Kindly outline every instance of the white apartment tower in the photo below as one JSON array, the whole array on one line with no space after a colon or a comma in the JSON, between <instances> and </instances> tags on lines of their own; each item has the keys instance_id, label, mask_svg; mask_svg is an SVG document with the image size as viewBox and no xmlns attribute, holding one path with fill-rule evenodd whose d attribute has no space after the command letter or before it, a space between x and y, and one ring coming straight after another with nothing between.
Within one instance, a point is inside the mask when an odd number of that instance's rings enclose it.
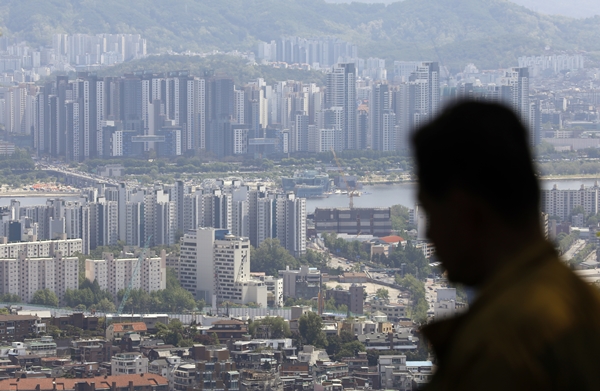
<instances>
[{"instance_id":1,"label":"white apartment tower","mask_svg":"<svg viewBox=\"0 0 600 391\"><path fill-rule=\"evenodd\" d=\"M331 73L327 74L326 104L326 108L341 107L343 111L344 149L358 149L358 138L356 122L357 113L356 100L356 71L354 63L343 63L334 66Z\"/></svg>"},{"instance_id":2,"label":"white apartment tower","mask_svg":"<svg viewBox=\"0 0 600 391\"><path fill-rule=\"evenodd\" d=\"M179 265L179 278L182 286L193 294L196 299L202 299L211 304L213 308L223 302L231 302L239 304L246 304L250 302L255 302L265 307L267 306L267 288L264 282L250 279L250 239L237 237L228 233L228 229L200 228L187 232L181 239L181 247Z\"/></svg>"},{"instance_id":3,"label":"white apartment tower","mask_svg":"<svg viewBox=\"0 0 600 391\"><path fill-rule=\"evenodd\" d=\"M147 292L152 292L158 290L166 289L166 253L163 251L159 257L146 257L142 259L136 273L136 265L139 259L132 254L125 254L120 258L115 257L113 253L103 253L103 259L99 260L87 259L85 265L85 277L91 281L97 280L101 288L109 291L115 298L120 290L125 289L131 284L133 289L141 289Z\"/></svg>"},{"instance_id":4,"label":"white apartment tower","mask_svg":"<svg viewBox=\"0 0 600 391\"><path fill-rule=\"evenodd\" d=\"M57 252L51 257L45 256L36 258L28 256L25 252L21 252L16 258L4 259L0 259L0 294L10 293L18 295L22 301L27 302L31 301L36 291L43 289L48 289L56 294L60 301L62 300L67 289L78 289L79 283L78 277L79 271L79 262L77 257L63 256L61 252Z\"/></svg>"},{"instance_id":5,"label":"white apartment tower","mask_svg":"<svg viewBox=\"0 0 600 391\"><path fill-rule=\"evenodd\" d=\"M192 293L197 300L203 299L207 303L215 304L212 297L215 295L214 280L213 249L216 238L223 238L229 232L224 229L219 229L203 227L188 230L180 240L179 278L182 287Z\"/></svg>"}]
</instances>

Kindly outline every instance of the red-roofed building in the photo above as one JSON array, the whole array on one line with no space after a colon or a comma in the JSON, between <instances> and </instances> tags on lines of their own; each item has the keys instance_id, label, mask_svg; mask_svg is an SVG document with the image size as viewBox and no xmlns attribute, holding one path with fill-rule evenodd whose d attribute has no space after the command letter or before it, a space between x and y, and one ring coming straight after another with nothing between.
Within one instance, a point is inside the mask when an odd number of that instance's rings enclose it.
<instances>
[{"instance_id":1,"label":"red-roofed building","mask_svg":"<svg viewBox=\"0 0 600 391\"><path fill-rule=\"evenodd\" d=\"M54 391L58 390L63 391L128 391L132 390L139 391L168 391L168 383L167 379L158 375L145 373L138 375L104 376L83 379L71 378L23 378L0 380L0 390L15 391Z\"/></svg>"},{"instance_id":2,"label":"red-roofed building","mask_svg":"<svg viewBox=\"0 0 600 391\"><path fill-rule=\"evenodd\" d=\"M399 236L395 235L389 235L391 236L387 236L380 238L380 239L389 244L396 246L400 245L404 246L406 244L406 240L403 238Z\"/></svg>"},{"instance_id":3,"label":"red-roofed building","mask_svg":"<svg viewBox=\"0 0 600 391\"><path fill-rule=\"evenodd\" d=\"M134 333L143 334L147 332L147 328L145 322L131 322L127 323L113 323L108 326L106 330L106 340L112 341L116 338L120 338L129 333Z\"/></svg>"}]
</instances>

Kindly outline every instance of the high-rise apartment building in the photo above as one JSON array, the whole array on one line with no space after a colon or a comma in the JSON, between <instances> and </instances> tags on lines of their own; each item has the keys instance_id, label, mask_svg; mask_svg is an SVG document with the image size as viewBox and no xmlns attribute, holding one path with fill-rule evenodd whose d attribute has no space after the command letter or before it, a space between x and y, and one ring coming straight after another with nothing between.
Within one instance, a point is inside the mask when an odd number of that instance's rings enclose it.
<instances>
[{"instance_id":1,"label":"high-rise apartment building","mask_svg":"<svg viewBox=\"0 0 600 391\"><path fill-rule=\"evenodd\" d=\"M16 258L0 258L0 294L16 294L25 302L30 302L37 291L43 289L48 289L56 294L61 301L67 289L76 290L79 286L79 261L77 257L65 256L59 251L55 252L52 256L32 257L28 255L32 249L28 247L27 252L20 252Z\"/></svg>"},{"instance_id":2,"label":"high-rise apartment building","mask_svg":"<svg viewBox=\"0 0 600 391\"><path fill-rule=\"evenodd\" d=\"M303 255L306 251L306 199L302 198L296 198L294 194L279 195L276 199L276 236L279 240L281 244L291 254L296 257Z\"/></svg>"},{"instance_id":3,"label":"high-rise apartment building","mask_svg":"<svg viewBox=\"0 0 600 391\"><path fill-rule=\"evenodd\" d=\"M0 238L0 259L16 259L21 254L31 258L45 258L52 257L60 252L64 256L68 257L78 252L82 253L82 239L41 240L28 242L21 242L9 243L6 237Z\"/></svg>"},{"instance_id":4,"label":"high-rise apartment building","mask_svg":"<svg viewBox=\"0 0 600 391\"><path fill-rule=\"evenodd\" d=\"M203 299L206 303L213 304L213 296L216 295L215 286L215 279L213 259L213 251L215 240L224 238L228 231L224 229L219 229L201 227L194 229L189 229L180 240L179 279L182 287L192 293L197 300Z\"/></svg>"},{"instance_id":5,"label":"high-rise apartment building","mask_svg":"<svg viewBox=\"0 0 600 391\"><path fill-rule=\"evenodd\" d=\"M394 92L393 108L395 112L397 128L395 137L397 149L409 149L409 141L412 131L424 124L438 113L440 109L440 71L438 62L422 62L410 75L407 82L400 85L398 91Z\"/></svg>"},{"instance_id":6,"label":"high-rise apartment building","mask_svg":"<svg viewBox=\"0 0 600 391\"><path fill-rule=\"evenodd\" d=\"M542 211L550 216L556 216L563 220L567 219L571 214L575 207L579 206L583 207L586 215L594 215L598 213L599 207L600 187L596 186L588 187L582 185L580 189L576 190L558 189L556 185L550 190L543 189L541 192L541 207Z\"/></svg>"},{"instance_id":7,"label":"high-rise apartment building","mask_svg":"<svg viewBox=\"0 0 600 391\"><path fill-rule=\"evenodd\" d=\"M107 290L115 297L117 297L118 292L130 286L134 289L141 289L147 292L166 289L166 253L163 251L159 257L153 256L146 256L138 263L138 258L133 254L123 254L119 257L115 257L113 253L103 253L103 259L97 260L87 259L85 265L85 277L93 282L95 279L103 290Z\"/></svg>"},{"instance_id":8,"label":"high-rise apartment building","mask_svg":"<svg viewBox=\"0 0 600 391\"><path fill-rule=\"evenodd\" d=\"M326 105L327 108L340 107L343 111L342 127L344 136L344 149L358 149L358 138L356 122L357 115L356 96L356 71L354 63L342 63L334 66L331 72L327 74Z\"/></svg>"},{"instance_id":9,"label":"high-rise apartment building","mask_svg":"<svg viewBox=\"0 0 600 391\"><path fill-rule=\"evenodd\" d=\"M193 294L196 299L202 299L214 306L224 302L230 302L240 304L257 303L265 307L267 306L267 292L266 285L261 281L256 281L250 278L250 243L248 238L240 238L230 234L226 230L210 228L199 228L187 232L181 239L181 247L179 265L179 277L182 286Z\"/></svg>"},{"instance_id":10,"label":"high-rise apartment building","mask_svg":"<svg viewBox=\"0 0 600 391\"><path fill-rule=\"evenodd\" d=\"M395 133L396 121L396 116L392 109L392 93L387 84L377 83L372 85L369 111L370 119L370 129L372 137L371 149L382 151L391 151L396 150L396 137Z\"/></svg>"}]
</instances>

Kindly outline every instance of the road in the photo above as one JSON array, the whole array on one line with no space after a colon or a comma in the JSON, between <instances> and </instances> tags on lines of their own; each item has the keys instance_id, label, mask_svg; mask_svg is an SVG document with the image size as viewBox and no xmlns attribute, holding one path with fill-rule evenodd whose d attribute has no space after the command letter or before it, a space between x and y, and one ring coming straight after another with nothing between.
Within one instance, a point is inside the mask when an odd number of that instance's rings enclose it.
<instances>
[{"instance_id":1,"label":"road","mask_svg":"<svg viewBox=\"0 0 600 391\"><path fill-rule=\"evenodd\" d=\"M578 239L561 257L563 261L568 261L572 259L578 251L579 251L584 247L586 242L582 239Z\"/></svg>"}]
</instances>

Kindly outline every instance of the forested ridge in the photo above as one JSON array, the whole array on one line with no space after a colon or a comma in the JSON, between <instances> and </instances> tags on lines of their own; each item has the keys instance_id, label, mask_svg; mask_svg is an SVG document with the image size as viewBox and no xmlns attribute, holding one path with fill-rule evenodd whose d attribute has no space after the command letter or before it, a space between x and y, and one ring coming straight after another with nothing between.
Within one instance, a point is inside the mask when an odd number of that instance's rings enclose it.
<instances>
[{"instance_id":1,"label":"forested ridge","mask_svg":"<svg viewBox=\"0 0 600 391\"><path fill-rule=\"evenodd\" d=\"M364 57L375 56L392 60L437 60L455 69L460 69L468 62L475 62L481 69L514 66L519 55L542 54L547 46L557 50L581 50L591 52L600 51L600 17L577 19L540 14L505 0L407 0L387 5L358 3L344 4L331 4L321 0L172 0L167 2L158 0L132 0L127 2L114 0L2 0L0 4L0 16L5 34L40 45L50 45L53 33L138 33L148 39L149 50L153 52L218 49L223 50L253 50L258 40L269 41L282 35L313 36L336 36L359 45L359 56Z\"/></svg>"}]
</instances>

